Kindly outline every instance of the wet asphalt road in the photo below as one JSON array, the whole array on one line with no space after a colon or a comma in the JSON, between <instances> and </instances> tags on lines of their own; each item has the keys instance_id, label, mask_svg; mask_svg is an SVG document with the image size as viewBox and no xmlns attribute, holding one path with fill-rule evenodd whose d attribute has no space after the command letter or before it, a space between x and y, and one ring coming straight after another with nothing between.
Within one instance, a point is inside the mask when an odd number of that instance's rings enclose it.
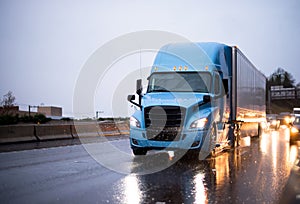
<instances>
[{"instance_id":1,"label":"wet asphalt road","mask_svg":"<svg viewBox=\"0 0 300 204\"><path fill-rule=\"evenodd\" d=\"M130 153L128 137L105 140L96 140L80 146L80 142L74 142L69 145L67 141L62 142L66 146L54 145L59 147L46 147L39 145L40 149L30 149L28 143L25 150L4 152L0 153L0 203L7 203L131 203L262 203L288 203L300 201L298 194L290 194L288 183L294 183L292 187L300 181L297 172L290 178L290 173L295 163L299 151L297 145L290 145L288 141L288 132L282 128L279 132L271 131L258 138L244 138L241 142L241 147L227 150L203 161L198 161L194 155L185 156L177 161L170 152L151 152L149 156L134 158ZM159 165L165 165L169 167L158 172L140 175L139 170ZM111 150L111 144L119 151ZM127 170L132 173L124 174ZM93 148L102 150L97 152ZM16 146L9 150L15 150Z\"/></svg>"}]
</instances>

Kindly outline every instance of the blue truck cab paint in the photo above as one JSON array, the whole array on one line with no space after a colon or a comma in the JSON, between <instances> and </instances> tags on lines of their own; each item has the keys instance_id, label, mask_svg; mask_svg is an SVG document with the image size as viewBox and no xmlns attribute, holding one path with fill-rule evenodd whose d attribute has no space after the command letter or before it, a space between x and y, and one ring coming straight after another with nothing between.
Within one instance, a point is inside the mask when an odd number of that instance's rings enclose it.
<instances>
[{"instance_id":1,"label":"blue truck cab paint","mask_svg":"<svg viewBox=\"0 0 300 204\"><path fill-rule=\"evenodd\" d=\"M148 81L147 91L143 94L142 89L141 80L137 80L137 91L138 99L133 95L128 95L128 100L139 108L134 113L130 119L130 145L135 155L145 155L148 150L157 149L174 150L196 150L207 155L218 147L224 147L234 143L235 137L233 133L235 126L232 122L241 119L240 114L251 113L255 112L263 115L264 110L253 110L253 104L244 103L239 100L238 95L242 89L249 92L252 87L244 87L242 82L238 83L237 75L241 73L241 64L246 67L255 70L253 75L259 75L262 80L266 78L261 75L237 48L218 43L176 43L163 46L158 52L154 61ZM237 63L238 59L242 62L244 58L245 63ZM264 81L260 87L264 90ZM250 105L252 109L246 108Z\"/></svg>"}]
</instances>

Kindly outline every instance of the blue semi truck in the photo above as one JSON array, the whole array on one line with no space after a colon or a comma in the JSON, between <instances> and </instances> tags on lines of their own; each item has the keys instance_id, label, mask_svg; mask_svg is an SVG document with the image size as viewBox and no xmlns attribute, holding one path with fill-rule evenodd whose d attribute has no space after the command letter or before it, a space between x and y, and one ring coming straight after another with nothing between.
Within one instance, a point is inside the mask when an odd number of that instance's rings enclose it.
<instances>
[{"instance_id":1,"label":"blue semi truck","mask_svg":"<svg viewBox=\"0 0 300 204\"><path fill-rule=\"evenodd\" d=\"M134 155L145 155L150 150L195 150L208 155L215 150L237 145L238 137L259 135L265 118L265 101L266 77L259 71L255 67L237 47L218 43L176 43L163 46L158 52L155 58L148 81L147 89L143 91L142 80L137 80L136 95L128 95L128 100L137 107L130 119L130 144Z\"/></svg>"}]
</instances>

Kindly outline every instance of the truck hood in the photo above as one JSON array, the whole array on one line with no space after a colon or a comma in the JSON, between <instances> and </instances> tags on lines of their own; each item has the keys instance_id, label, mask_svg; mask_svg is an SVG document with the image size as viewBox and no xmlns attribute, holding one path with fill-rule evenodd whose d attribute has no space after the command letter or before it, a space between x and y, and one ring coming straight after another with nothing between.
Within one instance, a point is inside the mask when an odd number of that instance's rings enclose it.
<instances>
[{"instance_id":1,"label":"truck hood","mask_svg":"<svg viewBox=\"0 0 300 204\"><path fill-rule=\"evenodd\" d=\"M194 93L190 92L186 93L180 92L161 92L157 93L148 93L143 96L142 104L144 107L155 106L167 105L172 106L179 106L187 108L195 104L203 101L203 97L204 95L208 95L208 93Z\"/></svg>"}]
</instances>

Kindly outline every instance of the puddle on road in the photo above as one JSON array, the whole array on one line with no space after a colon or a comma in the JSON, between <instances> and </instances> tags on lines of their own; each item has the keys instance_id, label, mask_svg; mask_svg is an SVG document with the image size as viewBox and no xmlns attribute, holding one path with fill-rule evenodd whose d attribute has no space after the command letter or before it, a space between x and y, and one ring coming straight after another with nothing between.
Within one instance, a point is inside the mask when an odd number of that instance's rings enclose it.
<instances>
[{"instance_id":1,"label":"puddle on road","mask_svg":"<svg viewBox=\"0 0 300 204\"><path fill-rule=\"evenodd\" d=\"M152 174L144 175L140 175L130 174L119 181L115 186L115 191L118 196L117 202L128 203L210 203L233 203L231 202L240 203L247 202L262 203L267 202L274 203L278 202L281 196L283 188L287 181L292 166L297 156L296 148L285 141L284 135L270 133L257 138L245 137L241 138L239 147L221 153L214 157L210 157L203 161L198 161L197 159L185 156L167 169ZM172 153L165 153L165 161L172 157ZM136 168L142 168L138 164Z\"/></svg>"}]
</instances>

